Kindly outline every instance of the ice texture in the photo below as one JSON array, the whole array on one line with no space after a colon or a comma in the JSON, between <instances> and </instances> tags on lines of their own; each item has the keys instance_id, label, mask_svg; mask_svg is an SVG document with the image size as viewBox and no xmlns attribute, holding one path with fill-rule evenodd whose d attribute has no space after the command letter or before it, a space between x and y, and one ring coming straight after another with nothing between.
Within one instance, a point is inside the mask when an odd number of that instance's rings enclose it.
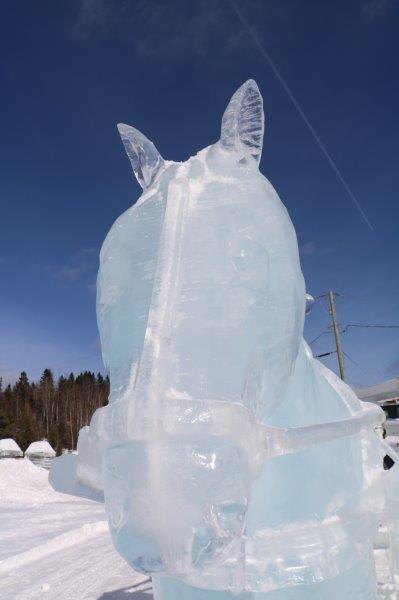
<instances>
[{"instance_id":1,"label":"ice texture","mask_svg":"<svg viewBox=\"0 0 399 600\"><path fill-rule=\"evenodd\" d=\"M134 569L153 575L156 600L292 599L297 600L376 599L376 591L371 544L386 503L387 478L382 469L383 448L373 429L385 419L380 408L360 402L351 389L314 358L303 337L306 297L295 231L288 214L271 184L259 171L264 129L262 98L255 81L249 80L234 94L223 116L220 140L181 164L163 160L153 144L134 128L119 124L119 130L134 172L144 191L139 200L115 221L102 246L98 279L97 313L103 355L111 383L109 405L95 413L90 428L82 431L79 439L80 471L85 481L104 488L108 518L115 547ZM391 482L390 516L395 515L397 495ZM396 465L389 476L397 482Z\"/></svg>"},{"instance_id":2,"label":"ice texture","mask_svg":"<svg viewBox=\"0 0 399 600\"><path fill-rule=\"evenodd\" d=\"M118 129L127 154L131 163L135 175L140 184L144 189L149 187L153 182L158 172L164 165L164 161L156 149L153 143L146 138L140 131L130 126L123 124L119 124Z\"/></svg>"}]
</instances>

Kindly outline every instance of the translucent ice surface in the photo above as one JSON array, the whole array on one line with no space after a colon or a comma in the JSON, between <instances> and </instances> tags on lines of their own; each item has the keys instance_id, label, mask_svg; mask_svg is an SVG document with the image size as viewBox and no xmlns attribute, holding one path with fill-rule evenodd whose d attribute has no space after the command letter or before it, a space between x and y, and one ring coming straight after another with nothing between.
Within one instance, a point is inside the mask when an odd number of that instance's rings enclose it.
<instances>
[{"instance_id":1,"label":"translucent ice surface","mask_svg":"<svg viewBox=\"0 0 399 600\"><path fill-rule=\"evenodd\" d=\"M343 382L314 359L302 337L306 299L295 231L288 214L271 184L259 171L264 129L262 99L255 81L249 80L234 94L223 116L220 140L183 163L164 162L154 145L136 130L126 125L118 126L134 172L144 191L139 200L116 220L103 245L100 258L97 309L103 355L111 380L110 404L96 413L89 428L82 431L79 441L81 478L98 488L104 487L109 523L115 546L134 569L154 575L155 600L293 599L376 599L372 557L372 541L386 503L381 444L373 430L384 418L380 407L362 404Z\"/></svg>"}]
</instances>

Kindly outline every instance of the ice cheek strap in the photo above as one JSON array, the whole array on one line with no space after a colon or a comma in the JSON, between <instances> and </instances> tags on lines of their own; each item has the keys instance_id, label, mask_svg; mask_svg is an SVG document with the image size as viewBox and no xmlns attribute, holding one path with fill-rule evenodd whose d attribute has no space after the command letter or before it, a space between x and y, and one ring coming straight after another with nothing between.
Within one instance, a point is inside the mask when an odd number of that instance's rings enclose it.
<instances>
[{"instance_id":1,"label":"ice cheek strap","mask_svg":"<svg viewBox=\"0 0 399 600\"><path fill-rule=\"evenodd\" d=\"M155 414L143 410L143 403L138 411L136 402L117 401L107 407L109 420L110 446L114 439L119 444L136 440L148 441L159 435L178 437L188 437L210 435L227 439L243 448L247 453L252 471L257 472L268 458L299 452L315 445L355 435L363 435L386 420L381 407L372 404L364 403L361 410L342 419L299 427L287 428L270 427L259 422L250 410L239 404L216 400L195 400L184 398L165 398L161 411L159 405Z\"/></svg>"}]
</instances>

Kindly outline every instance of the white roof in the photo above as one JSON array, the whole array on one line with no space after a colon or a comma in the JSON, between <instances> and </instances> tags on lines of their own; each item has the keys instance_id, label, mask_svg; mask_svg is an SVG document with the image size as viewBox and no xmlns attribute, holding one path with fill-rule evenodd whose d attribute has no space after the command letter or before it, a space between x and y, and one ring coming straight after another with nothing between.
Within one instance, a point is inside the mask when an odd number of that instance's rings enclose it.
<instances>
[{"instance_id":1,"label":"white roof","mask_svg":"<svg viewBox=\"0 0 399 600\"><path fill-rule=\"evenodd\" d=\"M41 455L47 457L55 457L56 453L47 440L32 442L29 446L25 452L25 456L34 455Z\"/></svg>"},{"instance_id":2,"label":"white roof","mask_svg":"<svg viewBox=\"0 0 399 600\"><path fill-rule=\"evenodd\" d=\"M392 399L395 399L399 397L399 377L394 379L388 380L380 383L373 386L365 387L355 387L353 388L357 396L362 400L376 403L381 402Z\"/></svg>"},{"instance_id":3,"label":"white roof","mask_svg":"<svg viewBox=\"0 0 399 600\"><path fill-rule=\"evenodd\" d=\"M22 456L23 454L21 449L15 441L14 439L9 438L5 438L0 440L0 453L5 454L11 452L9 453L15 454L13 453L18 453Z\"/></svg>"}]
</instances>

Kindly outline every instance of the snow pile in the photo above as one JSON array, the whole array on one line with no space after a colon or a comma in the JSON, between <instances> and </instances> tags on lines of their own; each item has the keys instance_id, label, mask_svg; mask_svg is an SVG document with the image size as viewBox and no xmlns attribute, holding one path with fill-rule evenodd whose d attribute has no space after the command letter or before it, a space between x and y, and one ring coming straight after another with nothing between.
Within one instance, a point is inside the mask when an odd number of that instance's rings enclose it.
<instances>
[{"instance_id":1,"label":"snow pile","mask_svg":"<svg viewBox=\"0 0 399 600\"><path fill-rule=\"evenodd\" d=\"M114 550L110 538L103 504L79 497L58 493L49 484L47 471L37 467L29 460L2 459L0 466L0 600L42 600L44 591L47 600L91 600L103 598L121 598L129 595L127 590L132 590L137 599L145 587L143 578L132 571ZM71 464L62 461L58 466L58 477L72 478Z\"/></svg>"},{"instance_id":2,"label":"snow pile","mask_svg":"<svg viewBox=\"0 0 399 600\"><path fill-rule=\"evenodd\" d=\"M0 460L0 506L4 504L12 505L16 503L24 505L29 504L45 503L52 500L51 493L52 491L48 484L48 472L34 465L31 461L27 459L16 461L11 458Z\"/></svg>"},{"instance_id":3,"label":"snow pile","mask_svg":"<svg viewBox=\"0 0 399 600\"><path fill-rule=\"evenodd\" d=\"M11 458L12 457L16 458L18 457L22 457L23 453L21 449L18 445L13 439L9 438L5 438L0 440L0 458L7 457Z\"/></svg>"},{"instance_id":4,"label":"snow pile","mask_svg":"<svg viewBox=\"0 0 399 600\"><path fill-rule=\"evenodd\" d=\"M25 456L31 456L52 457L56 457L56 452L45 438L44 440L33 442L29 445L28 449L25 452Z\"/></svg>"}]
</instances>

